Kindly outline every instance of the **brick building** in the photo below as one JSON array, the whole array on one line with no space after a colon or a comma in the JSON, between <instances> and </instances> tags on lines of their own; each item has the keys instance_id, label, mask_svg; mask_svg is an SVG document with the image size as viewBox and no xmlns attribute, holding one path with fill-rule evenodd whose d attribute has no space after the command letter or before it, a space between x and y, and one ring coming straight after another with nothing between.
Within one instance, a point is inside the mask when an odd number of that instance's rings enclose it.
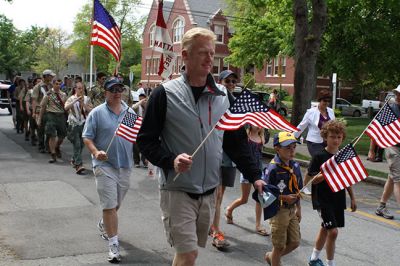
<instances>
[{"instance_id":1,"label":"brick building","mask_svg":"<svg viewBox=\"0 0 400 266\"><path fill-rule=\"evenodd\" d=\"M194 27L203 27L211 30L217 35L216 50L214 62L213 74L217 77L218 73L226 69L230 69L242 77L245 72L243 68L239 69L231 66L223 60L229 55L228 42L234 31L230 27L228 19L224 16L222 11L227 4L222 0L176 0L174 1L164 1L164 9L163 7L164 18L172 40L174 44L174 51L177 55L173 78L177 77L182 64L180 42L184 33ZM153 52L152 45L154 38L155 26L157 15L158 1L154 0L143 31L142 58L142 67L141 82L153 87L161 82L161 78L157 75L160 57L160 52ZM264 84L269 87L281 88L287 90L289 94L293 94L294 70L294 59L289 57L276 57L266 64L262 70L254 70L255 80L257 84ZM330 88L330 83L328 78L318 78L317 85L317 89Z\"/></svg>"}]
</instances>

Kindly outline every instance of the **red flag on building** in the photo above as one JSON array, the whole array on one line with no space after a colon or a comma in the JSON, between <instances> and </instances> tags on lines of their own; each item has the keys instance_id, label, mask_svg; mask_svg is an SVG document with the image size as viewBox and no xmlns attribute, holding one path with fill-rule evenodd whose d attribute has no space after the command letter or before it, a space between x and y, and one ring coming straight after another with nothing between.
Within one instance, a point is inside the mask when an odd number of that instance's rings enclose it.
<instances>
[{"instance_id":1,"label":"red flag on building","mask_svg":"<svg viewBox=\"0 0 400 266\"><path fill-rule=\"evenodd\" d=\"M336 154L323 164L320 169L323 176L333 192L337 192L352 185L361 181L368 177L368 174L360 159L357 155L356 152L351 144L348 144L343 148Z\"/></svg>"},{"instance_id":2,"label":"red flag on building","mask_svg":"<svg viewBox=\"0 0 400 266\"><path fill-rule=\"evenodd\" d=\"M94 0L94 9L92 31L91 40L90 44L99 46L103 47L111 53L115 59L115 60L119 62L121 58L121 35L120 30L113 18L99 1L100 0Z\"/></svg>"},{"instance_id":3,"label":"red flag on building","mask_svg":"<svg viewBox=\"0 0 400 266\"><path fill-rule=\"evenodd\" d=\"M379 113L370 124L366 130L366 134L373 140L376 142L379 147L384 148L390 147L400 143L400 120L387 103L382 108L382 109Z\"/></svg>"},{"instance_id":4,"label":"red flag on building","mask_svg":"<svg viewBox=\"0 0 400 266\"><path fill-rule=\"evenodd\" d=\"M142 117L141 117L134 113L129 112L129 110L128 110L125 115L121 123L116 132L116 135L120 136L133 143L137 142L136 141L137 135L141 126L142 122Z\"/></svg>"},{"instance_id":5,"label":"red flag on building","mask_svg":"<svg viewBox=\"0 0 400 266\"><path fill-rule=\"evenodd\" d=\"M173 67L175 63L176 56L173 50L173 44L170 37L163 15L163 1L159 1L158 10L154 40L153 47L154 51L161 52L161 55L158 75L165 79L169 79L173 72Z\"/></svg>"},{"instance_id":6,"label":"red flag on building","mask_svg":"<svg viewBox=\"0 0 400 266\"><path fill-rule=\"evenodd\" d=\"M275 129L292 132L299 130L296 127L289 123L286 119L263 103L259 101L258 97L245 89L235 100L233 104L220 119L216 125L216 128L222 130L235 130L246 124L250 124L262 128Z\"/></svg>"}]
</instances>

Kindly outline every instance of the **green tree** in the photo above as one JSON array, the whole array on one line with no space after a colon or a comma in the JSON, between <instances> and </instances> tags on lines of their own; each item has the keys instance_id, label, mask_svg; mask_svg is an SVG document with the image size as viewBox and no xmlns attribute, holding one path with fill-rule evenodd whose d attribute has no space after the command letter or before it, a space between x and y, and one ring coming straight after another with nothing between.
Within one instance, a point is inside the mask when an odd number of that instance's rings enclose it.
<instances>
[{"instance_id":1,"label":"green tree","mask_svg":"<svg viewBox=\"0 0 400 266\"><path fill-rule=\"evenodd\" d=\"M143 19L139 19L135 18L135 8L140 2L140 0L121 0L117 1L107 1L107 4L103 3L120 28L122 37L122 54L121 63L119 68L119 72L126 76L129 72L129 66L140 63L141 57L141 46L140 46L138 30L143 23ZM92 15L92 6L87 3L76 16L74 24L74 40L72 46L87 68L89 67L90 57L90 35L91 27L90 23ZM115 69L116 63L110 53L101 47L95 46L94 53L94 60L97 71L111 72Z\"/></svg>"},{"instance_id":2,"label":"green tree","mask_svg":"<svg viewBox=\"0 0 400 266\"><path fill-rule=\"evenodd\" d=\"M397 85L399 78L398 66L400 65L400 51L397 46L400 42L400 32L394 29L400 28L400 2L395 0L381 1L371 1L367 0L359 1L341 1L329 0L329 17L327 29L321 51L321 55L319 63L320 72L326 74L335 71L341 79L352 81L356 89L353 94L359 97L358 100L368 97L376 97L379 90L387 87L392 88Z\"/></svg>"},{"instance_id":3,"label":"green tree","mask_svg":"<svg viewBox=\"0 0 400 266\"><path fill-rule=\"evenodd\" d=\"M295 60L294 101L291 121L294 125L299 123L303 114L309 106L316 86L316 64L324 31L326 26L327 12L326 0L227 0L229 8L227 14L234 15L233 25L235 29L235 33L229 44L232 54L228 59L233 65L242 66L253 64L259 69L268 61L279 54L293 56Z\"/></svg>"},{"instance_id":4,"label":"green tree","mask_svg":"<svg viewBox=\"0 0 400 266\"><path fill-rule=\"evenodd\" d=\"M44 69L51 69L58 75L62 70L66 68L67 62L71 55L71 49L68 48L70 38L67 33L59 29L47 29L48 33L43 43L37 51L38 62L34 67L35 72L40 72Z\"/></svg>"}]
</instances>

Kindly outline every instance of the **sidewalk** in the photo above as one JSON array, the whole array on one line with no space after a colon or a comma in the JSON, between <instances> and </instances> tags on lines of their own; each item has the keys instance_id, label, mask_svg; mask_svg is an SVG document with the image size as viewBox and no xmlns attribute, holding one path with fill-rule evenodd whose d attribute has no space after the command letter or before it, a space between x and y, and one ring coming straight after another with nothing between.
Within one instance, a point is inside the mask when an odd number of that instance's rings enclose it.
<instances>
[{"instance_id":1,"label":"sidewalk","mask_svg":"<svg viewBox=\"0 0 400 266\"><path fill-rule=\"evenodd\" d=\"M358 154L363 164L366 169L371 169L385 173L389 173L388 165L387 164L385 158L383 162L371 162L367 160L367 156L365 155ZM386 178L378 177L374 176L370 176L364 181L380 185L384 185L386 181ZM306 156L310 157L307 147L308 146L304 143L305 144L297 144L296 151L296 153ZM303 167L308 167L309 163L309 161L302 160L296 159ZM272 142L272 138L265 146L269 148L273 148ZM273 155L274 154L269 153L264 154L271 159Z\"/></svg>"}]
</instances>

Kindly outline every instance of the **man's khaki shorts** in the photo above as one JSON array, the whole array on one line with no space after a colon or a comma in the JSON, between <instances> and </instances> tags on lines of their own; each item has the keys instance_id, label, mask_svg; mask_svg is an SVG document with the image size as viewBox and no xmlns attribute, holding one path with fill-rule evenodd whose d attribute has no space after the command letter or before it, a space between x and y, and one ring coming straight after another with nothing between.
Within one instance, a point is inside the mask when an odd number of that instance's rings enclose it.
<instances>
[{"instance_id":1,"label":"man's khaki shorts","mask_svg":"<svg viewBox=\"0 0 400 266\"><path fill-rule=\"evenodd\" d=\"M197 246L205 247L207 241L209 228L210 228L215 211L215 199L216 195L215 191L211 195L202 196L197 200L190 197L186 192L176 191L160 190L160 205L162 213L162 219L167 239L170 245L175 249L176 253L186 253L197 250Z\"/></svg>"},{"instance_id":2,"label":"man's khaki shorts","mask_svg":"<svg viewBox=\"0 0 400 266\"><path fill-rule=\"evenodd\" d=\"M274 248L284 248L287 244L292 243L299 243L301 238L300 230L299 221L295 213L296 207L289 208L291 209L285 208L281 208L275 216L270 219L271 233L271 240Z\"/></svg>"},{"instance_id":3,"label":"man's khaki shorts","mask_svg":"<svg viewBox=\"0 0 400 266\"><path fill-rule=\"evenodd\" d=\"M400 182L400 147L393 146L385 149L385 156L387 160L389 168L389 174L390 178L392 178L394 183L399 182Z\"/></svg>"}]
</instances>

